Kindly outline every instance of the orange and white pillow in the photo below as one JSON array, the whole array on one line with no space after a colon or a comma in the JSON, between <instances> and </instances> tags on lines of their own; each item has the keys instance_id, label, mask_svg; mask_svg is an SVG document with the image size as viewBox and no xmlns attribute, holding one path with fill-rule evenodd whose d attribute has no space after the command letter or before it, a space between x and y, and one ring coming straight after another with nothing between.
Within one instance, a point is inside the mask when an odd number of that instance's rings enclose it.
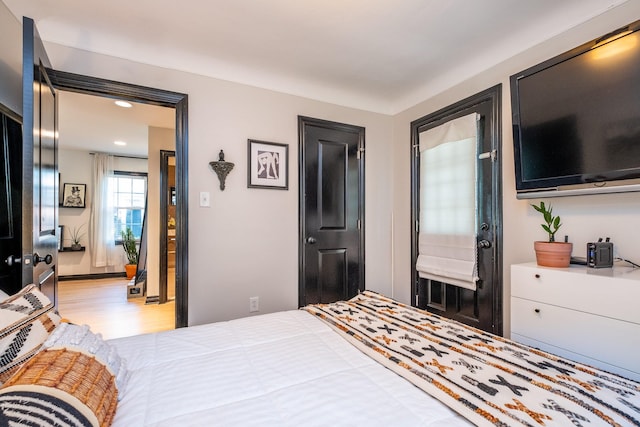
<instances>
[{"instance_id":1,"label":"orange and white pillow","mask_svg":"<svg viewBox=\"0 0 640 427\"><path fill-rule=\"evenodd\" d=\"M105 366L114 377L118 389L121 396L125 387L129 372L126 365L126 360L120 357L115 348L115 347L104 341L101 334L93 333L88 325L78 325L62 322L43 344L42 349L46 350L65 349L79 352L95 358L99 362Z\"/></svg>"},{"instance_id":2,"label":"orange and white pillow","mask_svg":"<svg viewBox=\"0 0 640 427\"><path fill-rule=\"evenodd\" d=\"M20 425L24 424L42 427L105 427L110 426L116 413L118 392L113 374L95 357L76 350L61 348L57 349L43 349L21 367L0 389L0 425Z\"/></svg>"},{"instance_id":3,"label":"orange and white pillow","mask_svg":"<svg viewBox=\"0 0 640 427\"><path fill-rule=\"evenodd\" d=\"M128 376L126 361L117 354L114 347L104 341L100 334L95 334L85 325L81 326L62 322L49 299L37 289L36 285L30 285L14 295L2 300L0 294L0 425L17 425L25 422L31 425L59 427L68 426L104 427L111 424Z\"/></svg>"}]
</instances>

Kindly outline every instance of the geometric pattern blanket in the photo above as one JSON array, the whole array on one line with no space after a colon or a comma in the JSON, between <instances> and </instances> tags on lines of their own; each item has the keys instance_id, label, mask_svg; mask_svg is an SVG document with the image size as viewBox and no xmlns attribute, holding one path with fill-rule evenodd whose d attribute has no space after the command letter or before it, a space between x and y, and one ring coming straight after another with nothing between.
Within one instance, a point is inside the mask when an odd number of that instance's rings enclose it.
<instances>
[{"instance_id":1,"label":"geometric pattern blanket","mask_svg":"<svg viewBox=\"0 0 640 427\"><path fill-rule=\"evenodd\" d=\"M350 300L327 304L308 305L304 309L322 319L363 352L445 404L478 426L640 426L640 383L582 364L552 355L512 341L404 304L370 291L365 291Z\"/></svg>"}]
</instances>

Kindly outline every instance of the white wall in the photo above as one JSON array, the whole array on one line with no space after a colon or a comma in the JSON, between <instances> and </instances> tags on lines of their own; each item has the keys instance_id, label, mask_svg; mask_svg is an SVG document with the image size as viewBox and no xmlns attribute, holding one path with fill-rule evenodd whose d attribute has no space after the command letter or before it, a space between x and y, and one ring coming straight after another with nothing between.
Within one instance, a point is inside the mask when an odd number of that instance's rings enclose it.
<instances>
[{"instance_id":1,"label":"white wall","mask_svg":"<svg viewBox=\"0 0 640 427\"><path fill-rule=\"evenodd\" d=\"M8 9L4 3L0 1L0 102L10 109L22 116L22 26Z\"/></svg>"},{"instance_id":2,"label":"white wall","mask_svg":"<svg viewBox=\"0 0 640 427\"><path fill-rule=\"evenodd\" d=\"M260 296L260 313L296 308L298 300L298 150L297 117L303 115L366 127L366 184L367 188L366 213L366 284L369 289L391 294L391 193L392 119L388 116L357 110L177 71L155 67L51 44L46 47L55 69L180 92L189 94L189 219L189 325L249 315L249 296ZM289 191L282 191L247 188L247 142L249 138L289 144ZM226 160L237 165L227 178L225 191L220 191L217 177L209 168L209 161L216 160L220 149L224 150ZM212 206L208 208L198 207L199 191L210 191Z\"/></svg>"},{"instance_id":3,"label":"white wall","mask_svg":"<svg viewBox=\"0 0 640 427\"><path fill-rule=\"evenodd\" d=\"M515 184L509 76L634 21L640 18L640 2L633 1L616 8L490 69L479 73L473 78L411 108L394 117L393 183L394 229L393 251L395 260L409 260L410 253L410 125L412 121L497 84L502 84L502 121L503 201L504 307L505 335L510 333L510 264L534 260L533 241L544 240L546 235L540 226L541 218L529 205L539 200L516 200ZM563 225L558 236L568 235L574 246L574 256L586 256L586 243L601 237L611 236L617 254L640 263L640 195L636 193L621 194L577 196L545 199L553 205L555 213L561 216ZM405 301L409 299L411 267L407 261L394 264L393 275L396 290L395 297Z\"/></svg>"},{"instance_id":4,"label":"white wall","mask_svg":"<svg viewBox=\"0 0 640 427\"><path fill-rule=\"evenodd\" d=\"M126 259L123 249L114 248L116 264L110 267L92 267L91 262L91 251L89 245L89 234L88 236L91 203L93 196L91 187L92 177L92 167L93 157L88 150L59 150L60 187L65 183L87 184L87 189L85 201L86 208L59 208L59 224L65 227L64 233L65 246L71 246L69 230L82 226L84 234L80 242L87 249L83 252L62 252L58 254L58 276L66 276L123 272ZM147 172L147 160L141 160L117 157L114 160L114 170L137 172ZM64 129L60 129L60 138L64 138Z\"/></svg>"},{"instance_id":5,"label":"white wall","mask_svg":"<svg viewBox=\"0 0 640 427\"><path fill-rule=\"evenodd\" d=\"M59 219L58 223L64 227L63 234L63 246L71 246L71 230L81 228L84 234L80 244L86 248L85 252L63 252L58 254L58 275L62 276L82 274L87 274L91 273L90 264L89 236L88 236L91 200L93 196L90 189L91 185L91 156L88 151L70 150L60 150L59 155L60 188L61 193L65 183L85 184L87 189L85 200L85 208L59 208Z\"/></svg>"}]
</instances>

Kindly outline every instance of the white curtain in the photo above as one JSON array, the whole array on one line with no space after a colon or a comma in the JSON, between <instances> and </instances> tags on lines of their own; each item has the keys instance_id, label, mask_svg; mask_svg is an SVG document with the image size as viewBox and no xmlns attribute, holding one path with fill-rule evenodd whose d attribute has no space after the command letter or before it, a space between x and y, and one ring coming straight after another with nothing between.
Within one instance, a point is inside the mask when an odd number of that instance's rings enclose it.
<instances>
[{"instance_id":1,"label":"white curtain","mask_svg":"<svg viewBox=\"0 0 640 427\"><path fill-rule=\"evenodd\" d=\"M113 193L110 188L111 182L110 178L113 174L113 156L101 153L96 153L93 157L92 197L90 221L90 243L92 263L93 267L106 267L114 265L113 249L115 244L114 239L114 216L112 195Z\"/></svg>"},{"instance_id":2,"label":"white curtain","mask_svg":"<svg viewBox=\"0 0 640 427\"><path fill-rule=\"evenodd\" d=\"M474 290L478 279L477 269L476 226L477 198L476 191L477 173L476 169L478 145L477 140L477 116L475 113L451 121L423 132L419 136L420 162L420 226L418 256L416 267L420 277L431 279Z\"/></svg>"}]
</instances>

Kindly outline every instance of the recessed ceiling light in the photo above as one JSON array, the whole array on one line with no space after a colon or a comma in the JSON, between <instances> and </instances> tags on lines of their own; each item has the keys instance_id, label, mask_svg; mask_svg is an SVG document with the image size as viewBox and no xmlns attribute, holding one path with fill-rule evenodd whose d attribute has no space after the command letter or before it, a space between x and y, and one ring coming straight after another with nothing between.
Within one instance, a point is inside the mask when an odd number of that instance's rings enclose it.
<instances>
[{"instance_id":1,"label":"recessed ceiling light","mask_svg":"<svg viewBox=\"0 0 640 427\"><path fill-rule=\"evenodd\" d=\"M125 146L128 144L124 141L116 140L118 141L114 141L114 144L120 146Z\"/></svg>"},{"instance_id":2,"label":"recessed ceiling light","mask_svg":"<svg viewBox=\"0 0 640 427\"><path fill-rule=\"evenodd\" d=\"M121 100L117 100L116 102L115 100L115 104L121 107L127 108L131 108L132 106L132 104L126 101Z\"/></svg>"}]
</instances>

